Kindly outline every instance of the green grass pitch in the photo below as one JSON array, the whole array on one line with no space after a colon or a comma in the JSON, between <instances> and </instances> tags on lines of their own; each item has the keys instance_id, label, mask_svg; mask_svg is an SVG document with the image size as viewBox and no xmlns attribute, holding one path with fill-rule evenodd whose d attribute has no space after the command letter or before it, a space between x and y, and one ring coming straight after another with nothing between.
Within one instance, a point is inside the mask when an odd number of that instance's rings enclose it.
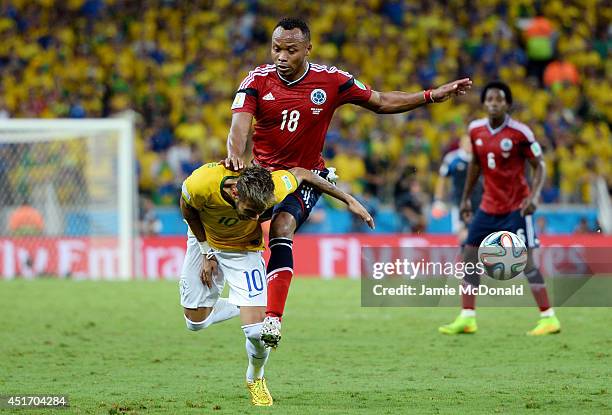
<instances>
[{"instance_id":1,"label":"green grass pitch","mask_svg":"<svg viewBox=\"0 0 612 415\"><path fill-rule=\"evenodd\" d=\"M209 413L348 414L426 414L511 413L515 414L586 413L612 413L611 367L612 333L610 326L612 311L606 308L567 308L556 310L564 327L560 335L530 339L523 334L537 322L536 308L479 309L479 334L448 338L437 333L437 327L455 317L457 309L360 308L359 281L343 280L295 279L291 288L280 348L272 353L265 373L276 404L271 408L251 408L244 384L245 357L244 338L237 318L196 333L187 331L181 313L176 282L81 282L49 280L0 282L0 394L68 394L72 407L62 410L41 409L14 413L43 414L194 414Z\"/></svg>"}]
</instances>

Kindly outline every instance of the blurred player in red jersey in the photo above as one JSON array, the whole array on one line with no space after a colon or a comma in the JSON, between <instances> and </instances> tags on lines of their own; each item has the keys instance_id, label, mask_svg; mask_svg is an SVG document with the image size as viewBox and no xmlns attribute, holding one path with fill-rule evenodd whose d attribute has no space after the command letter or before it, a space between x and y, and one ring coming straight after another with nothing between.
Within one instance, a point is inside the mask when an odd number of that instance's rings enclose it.
<instances>
[{"instance_id":1,"label":"blurred player in red jersey","mask_svg":"<svg viewBox=\"0 0 612 415\"><path fill-rule=\"evenodd\" d=\"M513 232L523 239L529 250L529 259L524 271L541 314L537 327L526 334L543 335L561 332L560 323L550 306L546 288L542 274L533 262L532 249L540 245L535 234L532 214L535 212L545 176L545 166L541 148L529 127L511 118L508 114L512 101L511 90L506 84L496 81L486 85L482 92L481 98L489 117L470 122L469 129L473 157L468 166L468 174L460 206L461 213L470 224L464 252L464 262L477 263L477 248L484 238L491 233L503 230ZM475 314L475 296L467 293L462 293L462 312L453 323L440 327L439 331L444 334L474 333L477 329ZM484 191L480 206L472 218L470 196L481 173L484 177ZM476 287L480 284L479 274L467 274L462 283ZM533 182L530 190L525 175L525 161L534 169Z\"/></svg>"},{"instance_id":2,"label":"blurred player in red jersey","mask_svg":"<svg viewBox=\"0 0 612 415\"><path fill-rule=\"evenodd\" d=\"M414 93L398 92L378 92L365 85L348 73L338 69L308 62L307 58L312 48L309 28L302 19L285 18L278 23L272 35L271 52L274 64L263 65L252 70L239 86L232 105L233 116L228 141L228 156L225 163L237 170L242 168L251 154L247 145L253 117L256 121L252 138L254 163L273 170L300 167L312 170L323 177L329 174L321 154L327 130L336 108L347 103L356 104L377 113L391 114L409 111L429 103L443 102L456 95L463 95L470 89L472 82L467 78L455 81L434 89ZM274 348L280 339L280 324L293 272L292 242L294 233L306 219L320 196L319 192L303 184L299 189L275 207L270 228L270 244L271 255L267 270L268 292L267 314L262 331L262 339Z\"/></svg>"}]
</instances>

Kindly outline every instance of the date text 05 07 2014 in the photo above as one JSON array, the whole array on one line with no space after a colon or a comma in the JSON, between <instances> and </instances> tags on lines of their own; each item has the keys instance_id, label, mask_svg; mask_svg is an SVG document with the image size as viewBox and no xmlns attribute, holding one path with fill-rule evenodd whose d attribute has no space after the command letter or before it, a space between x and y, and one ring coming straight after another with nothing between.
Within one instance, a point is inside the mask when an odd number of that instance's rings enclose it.
<instances>
[{"instance_id":1,"label":"date text 05 07 2014","mask_svg":"<svg viewBox=\"0 0 612 415\"><path fill-rule=\"evenodd\" d=\"M50 407L59 408L64 407L68 407L69 405L68 397L64 395L44 395L22 394L15 394L13 395L0 395L0 408L21 408Z\"/></svg>"}]
</instances>

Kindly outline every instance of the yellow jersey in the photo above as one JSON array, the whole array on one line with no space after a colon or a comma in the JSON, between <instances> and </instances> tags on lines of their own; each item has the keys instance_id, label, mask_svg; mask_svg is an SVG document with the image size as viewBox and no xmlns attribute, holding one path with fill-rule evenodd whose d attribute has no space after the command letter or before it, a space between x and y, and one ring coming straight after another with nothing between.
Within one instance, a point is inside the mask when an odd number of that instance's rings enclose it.
<instances>
[{"instance_id":1,"label":"yellow jersey","mask_svg":"<svg viewBox=\"0 0 612 415\"><path fill-rule=\"evenodd\" d=\"M221 163L208 163L195 170L182 184L182 197L185 203L199 211L201 221L204 226L208 244L215 249L230 251L258 251L264 249L264 244L261 225L257 220L242 220L238 218L237 213L233 205L224 198L222 193L226 179L238 178L238 173L225 168ZM270 207L281 202L288 195L296 190L298 186L297 180L291 172L284 170L278 170L271 173L274 184L274 201Z\"/></svg>"}]
</instances>

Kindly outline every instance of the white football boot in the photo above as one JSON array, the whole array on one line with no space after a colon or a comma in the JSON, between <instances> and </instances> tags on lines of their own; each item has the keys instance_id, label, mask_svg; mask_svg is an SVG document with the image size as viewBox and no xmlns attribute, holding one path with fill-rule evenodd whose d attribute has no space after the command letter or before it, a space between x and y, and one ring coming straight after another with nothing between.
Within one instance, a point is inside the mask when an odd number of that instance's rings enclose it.
<instances>
[{"instance_id":1,"label":"white football boot","mask_svg":"<svg viewBox=\"0 0 612 415\"><path fill-rule=\"evenodd\" d=\"M281 323L280 318L276 317L266 316L263 322L261 330L261 340L269 347L276 348L281 339Z\"/></svg>"}]
</instances>

